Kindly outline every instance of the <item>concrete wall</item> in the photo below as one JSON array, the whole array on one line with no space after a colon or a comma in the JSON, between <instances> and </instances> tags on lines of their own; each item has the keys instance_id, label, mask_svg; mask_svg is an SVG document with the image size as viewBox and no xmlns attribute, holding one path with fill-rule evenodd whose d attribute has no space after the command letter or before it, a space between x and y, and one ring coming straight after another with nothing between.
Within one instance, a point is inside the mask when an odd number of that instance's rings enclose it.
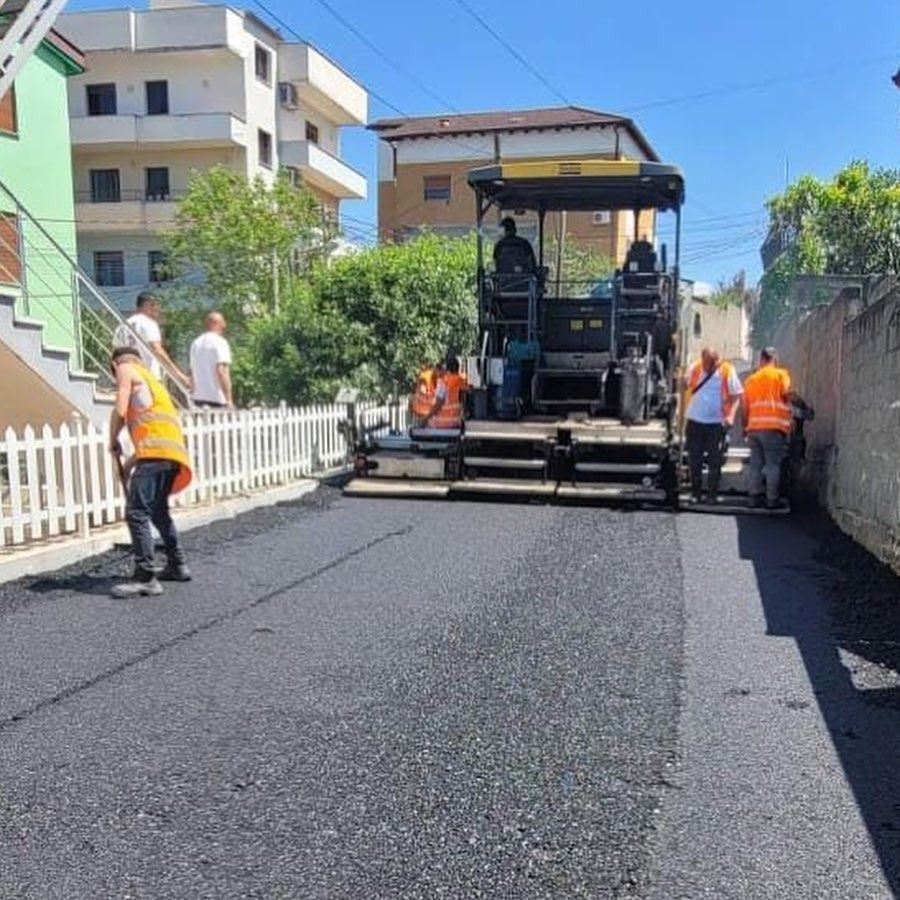
<instances>
[{"instance_id":1,"label":"concrete wall","mask_svg":"<svg viewBox=\"0 0 900 900\"><path fill-rule=\"evenodd\" d=\"M746 308L735 306L723 308L696 301L690 303L688 329L688 355L691 360L697 358L704 347L710 347L719 351L723 358L734 361L750 361L749 324Z\"/></svg>"},{"instance_id":2,"label":"concrete wall","mask_svg":"<svg viewBox=\"0 0 900 900\"><path fill-rule=\"evenodd\" d=\"M791 368L797 390L816 410L816 419L806 426L808 445L804 482L826 508L839 526L865 547L900 573L900 356L900 281L883 281L862 290L846 286L832 303L785 324L776 333L776 343L786 364Z\"/></svg>"}]
</instances>

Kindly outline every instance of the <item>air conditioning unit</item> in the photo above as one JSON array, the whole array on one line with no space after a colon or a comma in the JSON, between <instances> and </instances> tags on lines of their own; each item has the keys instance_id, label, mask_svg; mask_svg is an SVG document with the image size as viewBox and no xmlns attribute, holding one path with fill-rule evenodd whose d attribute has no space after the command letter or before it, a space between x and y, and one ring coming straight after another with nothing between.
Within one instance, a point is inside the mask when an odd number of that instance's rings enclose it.
<instances>
[{"instance_id":1,"label":"air conditioning unit","mask_svg":"<svg viewBox=\"0 0 900 900\"><path fill-rule=\"evenodd\" d=\"M299 100L296 85L291 82L280 82L278 87L279 95L279 100L282 106L288 109L297 109L299 106Z\"/></svg>"},{"instance_id":2,"label":"air conditioning unit","mask_svg":"<svg viewBox=\"0 0 900 900\"><path fill-rule=\"evenodd\" d=\"M593 217L592 219L593 225L597 226L608 225L611 221L611 213L607 209L602 211L597 211L593 212Z\"/></svg>"}]
</instances>

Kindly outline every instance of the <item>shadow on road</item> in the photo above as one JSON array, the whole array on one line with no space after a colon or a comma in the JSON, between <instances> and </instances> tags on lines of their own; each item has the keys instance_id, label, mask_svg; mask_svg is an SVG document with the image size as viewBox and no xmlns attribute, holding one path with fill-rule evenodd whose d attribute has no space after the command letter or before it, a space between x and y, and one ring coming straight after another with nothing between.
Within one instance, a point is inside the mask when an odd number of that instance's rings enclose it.
<instances>
[{"instance_id":1,"label":"shadow on road","mask_svg":"<svg viewBox=\"0 0 900 900\"><path fill-rule=\"evenodd\" d=\"M822 715L893 894L900 896L900 674L900 579L832 526L811 517L796 516L791 521L746 517L739 518L739 545L741 557L753 563L766 617L768 635L794 638L799 648Z\"/></svg>"}]
</instances>

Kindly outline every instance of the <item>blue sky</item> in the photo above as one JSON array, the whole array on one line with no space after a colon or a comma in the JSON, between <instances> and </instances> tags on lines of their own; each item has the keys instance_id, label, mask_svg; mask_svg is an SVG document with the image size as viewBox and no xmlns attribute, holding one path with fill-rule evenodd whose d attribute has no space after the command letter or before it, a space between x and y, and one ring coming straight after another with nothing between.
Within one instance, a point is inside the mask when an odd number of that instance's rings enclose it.
<instances>
[{"instance_id":1,"label":"blue sky","mask_svg":"<svg viewBox=\"0 0 900 900\"><path fill-rule=\"evenodd\" d=\"M759 273L758 247L764 225L763 202L784 185L786 164L792 178L804 172L826 177L855 157L880 165L900 165L900 92L889 80L900 64L900 2L896 0L760 0L746 4L694 0L626 4L592 0L494 2L465 0L554 87L553 91L511 55L454 0L263 0L266 6L308 40L319 46L365 85L408 115L445 112L436 95L459 111L560 105L559 93L575 104L632 115L665 160L681 165L686 177L684 275L714 282L743 267L754 279ZM348 228L369 235L375 218L375 139L363 129L347 130L343 149L349 162L370 178L369 201L344 204ZM118 5L108 0L71 0L68 9L103 8ZM378 55L328 10L329 4L384 54ZM371 119L397 113L371 97ZM262 11L251 3L247 7L264 18Z\"/></svg>"}]
</instances>

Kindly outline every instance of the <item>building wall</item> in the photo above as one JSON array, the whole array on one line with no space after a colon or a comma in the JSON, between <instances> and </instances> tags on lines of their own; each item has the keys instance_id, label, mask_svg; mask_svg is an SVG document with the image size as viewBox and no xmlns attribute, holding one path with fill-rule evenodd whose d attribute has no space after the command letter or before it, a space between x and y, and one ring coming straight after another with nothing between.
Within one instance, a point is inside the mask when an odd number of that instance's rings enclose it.
<instances>
[{"instance_id":1,"label":"building wall","mask_svg":"<svg viewBox=\"0 0 900 900\"><path fill-rule=\"evenodd\" d=\"M0 178L17 196L19 200L72 258L76 252L75 216L73 199L69 123L66 102L66 76L61 64L48 49L41 48L25 65L15 83L18 123L18 136L0 135ZM75 309L68 272L46 249L41 259L34 247L47 248L48 240L27 224L23 230L27 256L26 275L30 304L27 313L46 323L45 338L48 343L67 348L75 347Z\"/></svg>"},{"instance_id":2,"label":"building wall","mask_svg":"<svg viewBox=\"0 0 900 900\"><path fill-rule=\"evenodd\" d=\"M111 82L117 86L117 111L119 115L146 116L146 81L168 80L170 114L177 115L196 113L230 113L245 121L247 117L246 93L243 88L244 67L241 58L223 48L209 50L181 50L153 53L131 53L120 51L94 51L88 55L88 70L82 75L70 79L68 86L70 116L82 117L87 115L87 85Z\"/></svg>"},{"instance_id":3,"label":"building wall","mask_svg":"<svg viewBox=\"0 0 900 900\"><path fill-rule=\"evenodd\" d=\"M717 350L725 360L750 362L749 323L746 309L740 306L718 307L701 302L692 302L689 309L688 336L688 355L690 359L698 358L702 349L708 347Z\"/></svg>"},{"instance_id":4,"label":"building wall","mask_svg":"<svg viewBox=\"0 0 900 900\"><path fill-rule=\"evenodd\" d=\"M73 161L75 190L79 200L87 200L90 195L90 169L119 169L122 198L143 196L145 188L145 169L149 167L168 167L170 188L173 197L177 197L188 189L191 176L215 166L220 165L242 172L246 171L246 155L243 148L224 148L196 149L192 148L159 150L145 145L138 145L127 151L80 152L76 150ZM101 204L106 208L112 204Z\"/></svg>"},{"instance_id":5,"label":"building wall","mask_svg":"<svg viewBox=\"0 0 900 900\"><path fill-rule=\"evenodd\" d=\"M619 130L618 145L615 129L607 125L587 129L414 139L398 141L393 145L384 140L379 141L378 178L378 208L379 232L383 239L399 238L406 230L427 227L455 232L475 225L475 198L467 180L469 170L499 160L543 159L564 156L571 158L615 158L617 148L620 156L645 160L645 155L625 131ZM629 212L613 213L609 224L595 224L592 212L571 212L566 216L566 233L580 243L621 263L633 238L633 215ZM424 178L437 175L450 176L451 194L449 201L424 199ZM639 233L648 235L651 241L655 233L655 214L645 210L640 217ZM545 223L548 234L560 231L558 218L550 214ZM533 227L536 216L516 217L523 227ZM516 214L513 209L496 216L498 221L505 213Z\"/></svg>"}]
</instances>

